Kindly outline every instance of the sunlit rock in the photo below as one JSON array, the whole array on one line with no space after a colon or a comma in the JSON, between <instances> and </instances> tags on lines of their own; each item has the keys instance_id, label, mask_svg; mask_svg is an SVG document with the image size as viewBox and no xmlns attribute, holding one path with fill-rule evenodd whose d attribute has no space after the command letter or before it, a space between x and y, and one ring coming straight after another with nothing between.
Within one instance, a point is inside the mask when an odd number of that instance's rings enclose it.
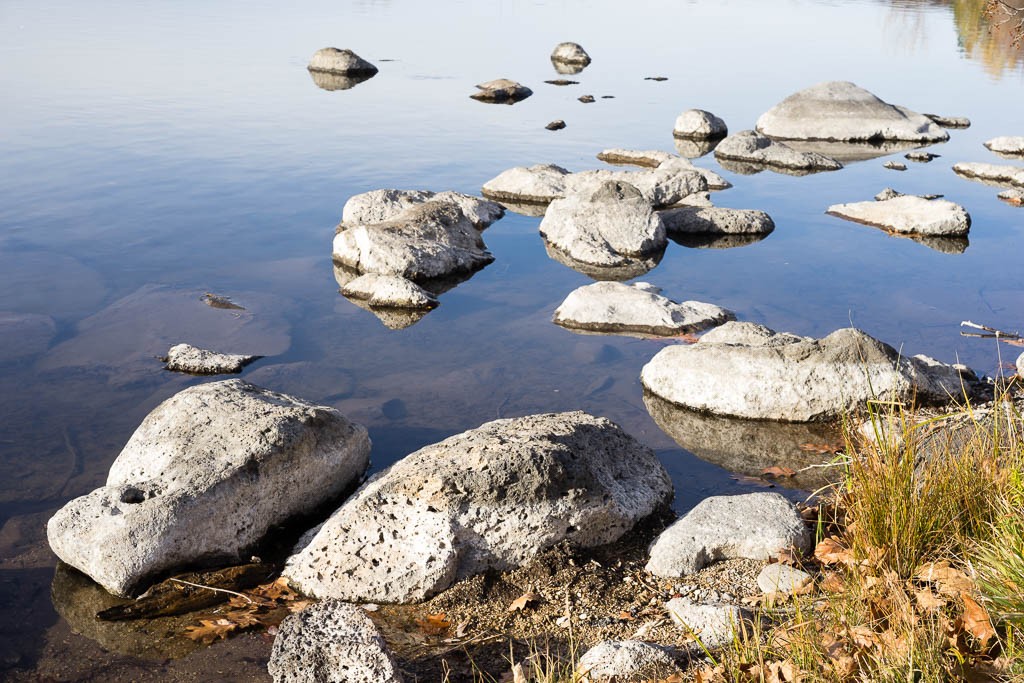
<instances>
[{"instance_id":1,"label":"sunlit rock","mask_svg":"<svg viewBox=\"0 0 1024 683\"><path fill-rule=\"evenodd\" d=\"M842 164L828 157L812 152L801 152L781 142L775 141L754 131L742 131L719 142L714 151L716 158L720 160L730 160L753 166L753 172L764 168L802 173L837 170L842 168Z\"/></svg>"},{"instance_id":2,"label":"sunlit rock","mask_svg":"<svg viewBox=\"0 0 1024 683\"><path fill-rule=\"evenodd\" d=\"M469 96L473 99L490 103L503 103L512 104L527 98L533 94L532 90L517 82L507 79L497 79L476 85L479 91Z\"/></svg>"},{"instance_id":3,"label":"sunlit rock","mask_svg":"<svg viewBox=\"0 0 1024 683\"><path fill-rule=\"evenodd\" d=\"M914 195L903 195L886 199L834 205L828 207L827 213L851 221L883 229L893 233L948 237L962 237L968 234L971 223L970 216L963 207L947 200L940 199L928 200Z\"/></svg>"},{"instance_id":4,"label":"sunlit rock","mask_svg":"<svg viewBox=\"0 0 1024 683\"><path fill-rule=\"evenodd\" d=\"M680 206L659 212L669 234L701 234L724 235L742 234L749 235L767 235L774 231L775 223L768 214L759 210L745 210L708 206Z\"/></svg>"},{"instance_id":5,"label":"sunlit rock","mask_svg":"<svg viewBox=\"0 0 1024 683\"><path fill-rule=\"evenodd\" d=\"M247 365L262 357L261 356L221 353L199 348L186 343L180 343L169 348L167 355L166 368L171 371L205 375L228 374L239 373Z\"/></svg>"},{"instance_id":6,"label":"sunlit rock","mask_svg":"<svg viewBox=\"0 0 1024 683\"><path fill-rule=\"evenodd\" d=\"M430 201L444 202L456 205L477 228L482 230L503 217L504 209L494 202L453 191L436 192L421 190L380 189L355 195L349 198L343 207L342 224L375 223L387 221L397 217L408 208Z\"/></svg>"},{"instance_id":7,"label":"sunlit rock","mask_svg":"<svg viewBox=\"0 0 1024 683\"><path fill-rule=\"evenodd\" d=\"M322 72L346 76L356 76L370 77L378 72L377 67L360 57L351 50L328 47L319 50L315 53L308 64L307 69L312 72Z\"/></svg>"},{"instance_id":8,"label":"sunlit rock","mask_svg":"<svg viewBox=\"0 0 1024 683\"><path fill-rule=\"evenodd\" d=\"M674 137L681 138L702 140L722 138L728 134L728 130L724 121L710 112L698 109L691 109L685 111L677 117L673 131Z\"/></svg>"},{"instance_id":9,"label":"sunlit rock","mask_svg":"<svg viewBox=\"0 0 1024 683\"><path fill-rule=\"evenodd\" d=\"M1011 186L1024 187L1024 167L973 162L966 162L953 165L954 172L965 178L989 184L1000 186Z\"/></svg>"},{"instance_id":10,"label":"sunlit rock","mask_svg":"<svg viewBox=\"0 0 1024 683\"><path fill-rule=\"evenodd\" d=\"M564 42L557 45L554 49L550 57L552 62L566 64L584 66L589 65L592 60L585 50L579 44L571 42Z\"/></svg>"}]
</instances>

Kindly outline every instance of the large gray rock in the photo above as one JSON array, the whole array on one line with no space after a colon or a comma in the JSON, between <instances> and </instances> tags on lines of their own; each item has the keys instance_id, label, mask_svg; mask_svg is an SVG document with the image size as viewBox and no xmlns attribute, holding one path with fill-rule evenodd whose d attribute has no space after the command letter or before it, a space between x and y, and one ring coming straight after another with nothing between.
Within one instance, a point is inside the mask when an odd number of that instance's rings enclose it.
<instances>
[{"instance_id":1,"label":"large gray rock","mask_svg":"<svg viewBox=\"0 0 1024 683\"><path fill-rule=\"evenodd\" d=\"M705 206L682 206L661 211L660 215L669 233L704 234L742 234L765 235L770 234L775 228L774 222L768 214L759 210L744 210Z\"/></svg>"},{"instance_id":2,"label":"large gray rock","mask_svg":"<svg viewBox=\"0 0 1024 683\"><path fill-rule=\"evenodd\" d=\"M343 208L342 223L351 225L363 223L373 224L392 220L409 208L429 201L446 202L456 205L477 228L482 230L503 217L505 211L498 203L451 191L436 193L432 191L381 189L355 195L348 200Z\"/></svg>"},{"instance_id":3,"label":"large gray rock","mask_svg":"<svg viewBox=\"0 0 1024 683\"><path fill-rule=\"evenodd\" d=\"M571 42L564 42L557 45L554 49L550 57L551 61L566 64L585 66L591 64L591 58L579 44Z\"/></svg>"},{"instance_id":4,"label":"large gray rock","mask_svg":"<svg viewBox=\"0 0 1024 683\"><path fill-rule=\"evenodd\" d=\"M974 162L966 162L953 165L954 172L963 177L982 182L1002 186L1013 186L1024 187L1024 167Z\"/></svg>"},{"instance_id":5,"label":"large gray rock","mask_svg":"<svg viewBox=\"0 0 1024 683\"><path fill-rule=\"evenodd\" d=\"M801 152L783 143L775 141L754 131L740 131L724 139L715 148L714 152L717 159L734 161L774 169L781 169L803 173L838 170L842 168L842 164L830 158L814 152Z\"/></svg>"},{"instance_id":6,"label":"large gray rock","mask_svg":"<svg viewBox=\"0 0 1024 683\"><path fill-rule=\"evenodd\" d=\"M948 141L949 134L928 117L900 106L888 104L869 92L849 82L832 81L818 84L789 96L759 118L755 126L759 132L772 138L803 140L874 141L895 140L921 142Z\"/></svg>"},{"instance_id":7,"label":"large gray rock","mask_svg":"<svg viewBox=\"0 0 1024 683\"><path fill-rule=\"evenodd\" d=\"M624 641L602 641L587 650L579 659L573 680L583 683L637 683L662 680L681 672L672 655L664 648L650 643L634 640Z\"/></svg>"},{"instance_id":8,"label":"large gray rock","mask_svg":"<svg viewBox=\"0 0 1024 683\"><path fill-rule=\"evenodd\" d=\"M507 79L497 79L476 85L479 92L470 95L471 98L480 101L492 103L506 103L511 104L527 98L533 94L531 89L517 82Z\"/></svg>"},{"instance_id":9,"label":"large gray rock","mask_svg":"<svg viewBox=\"0 0 1024 683\"><path fill-rule=\"evenodd\" d=\"M493 256L487 251L479 232L459 206L451 202L431 200L411 206L387 221L373 223L342 224L333 242L334 260L358 272L400 276L416 282L471 272L479 269L494 261Z\"/></svg>"},{"instance_id":10,"label":"large gray rock","mask_svg":"<svg viewBox=\"0 0 1024 683\"><path fill-rule=\"evenodd\" d=\"M367 306L374 308L431 309L438 305L437 299L434 295L407 279L399 276L368 273L347 282L340 290L345 297L365 302Z\"/></svg>"},{"instance_id":11,"label":"large gray rock","mask_svg":"<svg viewBox=\"0 0 1024 683\"><path fill-rule=\"evenodd\" d=\"M827 210L828 214L867 225L902 234L963 237L968 234L971 223L970 216L963 207L950 201L941 199L929 200L916 196L903 195L887 199L832 205Z\"/></svg>"},{"instance_id":12,"label":"large gray rock","mask_svg":"<svg viewBox=\"0 0 1024 683\"><path fill-rule=\"evenodd\" d=\"M723 120L707 111L698 109L691 109L685 111L677 117L674 127L673 134L675 138L696 139L700 140L720 138L726 136L728 132L727 126Z\"/></svg>"},{"instance_id":13,"label":"large gray rock","mask_svg":"<svg viewBox=\"0 0 1024 683\"><path fill-rule=\"evenodd\" d=\"M660 577L680 577L694 573L717 561L740 558L759 560L767 560L785 550L796 549L802 552L809 550L812 542L812 534L791 502L775 492L760 492L742 495L709 497L702 501L688 513L665 530L652 544L646 570Z\"/></svg>"},{"instance_id":14,"label":"large gray rock","mask_svg":"<svg viewBox=\"0 0 1024 683\"><path fill-rule=\"evenodd\" d=\"M237 560L274 525L309 511L339 495L362 475L368 464L370 445L366 429L349 421L332 408L316 406L290 396L274 393L236 379L193 386L175 395L153 410L144 420L111 466L106 485L68 503L50 519L46 530L51 548L61 560L85 573L112 593L129 596L156 575L189 565L222 560Z\"/></svg>"},{"instance_id":15,"label":"large gray rock","mask_svg":"<svg viewBox=\"0 0 1024 683\"><path fill-rule=\"evenodd\" d=\"M632 257L645 257L664 250L667 240L664 226L659 215L653 211L650 201L635 187L624 182L606 181L551 203L539 227L541 235L551 244L577 261L602 266L615 266L624 264Z\"/></svg>"},{"instance_id":16,"label":"large gray rock","mask_svg":"<svg viewBox=\"0 0 1024 683\"><path fill-rule=\"evenodd\" d=\"M166 368L172 371L207 375L239 373L247 365L260 358L262 356L219 353L196 347L186 343L171 346L168 352Z\"/></svg>"},{"instance_id":17,"label":"large gray rock","mask_svg":"<svg viewBox=\"0 0 1024 683\"><path fill-rule=\"evenodd\" d=\"M675 624L699 641L703 648L712 649L719 649L732 643L734 638L744 631L744 624L750 617L743 609L733 605L706 605L689 603L683 598L675 598L665 603L665 608Z\"/></svg>"},{"instance_id":18,"label":"large gray rock","mask_svg":"<svg viewBox=\"0 0 1024 683\"><path fill-rule=\"evenodd\" d=\"M363 59L351 50L329 47L318 50L312 57L307 68L311 71L324 72L334 74L354 76L360 75L369 76L376 74L379 70L374 65Z\"/></svg>"},{"instance_id":19,"label":"large gray rock","mask_svg":"<svg viewBox=\"0 0 1024 683\"><path fill-rule=\"evenodd\" d=\"M998 154L1013 155L1024 155L1024 136L1001 136L989 140L984 143L985 147Z\"/></svg>"},{"instance_id":20,"label":"large gray rock","mask_svg":"<svg viewBox=\"0 0 1024 683\"><path fill-rule=\"evenodd\" d=\"M551 164L541 164L528 167L516 167L504 171L484 184L481 193L492 200L503 202L547 204L566 195L566 177L571 173L564 168Z\"/></svg>"},{"instance_id":21,"label":"large gray rock","mask_svg":"<svg viewBox=\"0 0 1024 683\"><path fill-rule=\"evenodd\" d=\"M287 617L279 626L268 665L268 670L275 683L401 683L402 679L397 666L378 629L361 608L336 600L324 600Z\"/></svg>"},{"instance_id":22,"label":"large gray rock","mask_svg":"<svg viewBox=\"0 0 1024 683\"><path fill-rule=\"evenodd\" d=\"M642 369L641 380L645 387L657 396L683 407L725 416L795 422L826 420L863 409L868 400L917 402L921 404L942 404L963 393L963 384L973 388L974 376L968 369L947 365L924 356L908 357L855 328L840 329L821 339L803 338L774 331L752 323L730 322L704 335L696 345L676 345L664 348Z\"/></svg>"},{"instance_id":23,"label":"large gray rock","mask_svg":"<svg viewBox=\"0 0 1024 683\"><path fill-rule=\"evenodd\" d=\"M613 542L672 497L672 483L654 453L607 420L577 412L498 420L416 451L370 480L288 559L283 575L303 594L356 601L407 602L423 600L450 586L454 581L494 568L501 570L521 565L540 551L563 540L585 547Z\"/></svg>"},{"instance_id":24,"label":"large gray rock","mask_svg":"<svg viewBox=\"0 0 1024 683\"><path fill-rule=\"evenodd\" d=\"M621 334L672 335L703 330L735 318L734 313L718 306L697 301L675 302L659 294L661 289L645 283L624 284L619 282L600 282L575 289L555 311L553 320L556 324L572 329Z\"/></svg>"}]
</instances>

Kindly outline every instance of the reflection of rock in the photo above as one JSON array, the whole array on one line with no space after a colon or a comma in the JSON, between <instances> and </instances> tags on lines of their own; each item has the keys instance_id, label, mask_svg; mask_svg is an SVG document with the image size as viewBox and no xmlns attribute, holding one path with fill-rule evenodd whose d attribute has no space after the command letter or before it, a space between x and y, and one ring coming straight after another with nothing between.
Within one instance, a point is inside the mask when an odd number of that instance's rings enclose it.
<instances>
[{"instance_id":1,"label":"reflection of rock","mask_svg":"<svg viewBox=\"0 0 1024 683\"><path fill-rule=\"evenodd\" d=\"M741 131L722 140L715 149L715 157L721 162L736 162L740 165L749 165L755 171L765 168L788 173L803 174L842 169L842 165L833 159L813 152L803 152L752 131ZM736 167L722 163L723 167L742 173L741 166Z\"/></svg>"},{"instance_id":2,"label":"reflection of rock","mask_svg":"<svg viewBox=\"0 0 1024 683\"><path fill-rule=\"evenodd\" d=\"M691 109L684 112L677 117L673 131L674 137L699 140L718 139L725 137L728 132L727 126L723 120L707 111L698 109Z\"/></svg>"},{"instance_id":3,"label":"reflection of rock","mask_svg":"<svg viewBox=\"0 0 1024 683\"><path fill-rule=\"evenodd\" d=\"M658 426L684 449L705 460L732 472L757 477L768 468L777 466L799 471L794 476L775 480L779 485L811 491L838 480L842 468L817 467L799 472L808 466L825 464L834 458L831 452L819 452L842 444L841 433L835 425L824 423L787 423L719 417L695 412L675 405L645 390L643 399L648 411Z\"/></svg>"},{"instance_id":4,"label":"reflection of rock","mask_svg":"<svg viewBox=\"0 0 1024 683\"><path fill-rule=\"evenodd\" d=\"M575 75L581 73L584 69L586 65L552 61L552 64L557 73L564 75Z\"/></svg>"},{"instance_id":5,"label":"reflection of rock","mask_svg":"<svg viewBox=\"0 0 1024 683\"><path fill-rule=\"evenodd\" d=\"M533 94L530 89L517 82L507 79L497 79L477 85L479 92L470 95L471 98L479 101L491 103L503 103L512 104L527 98Z\"/></svg>"},{"instance_id":6,"label":"reflection of rock","mask_svg":"<svg viewBox=\"0 0 1024 683\"><path fill-rule=\"evenodd\" d=\"M56 324L51 317L38 314L26 314L0 311L0 364L2 364L40 353L46 350L56 333Z\"/></svg>"},{"instance_id":7,"label":"reflection of rock","mask_svg":"<svg viewBox=\"0 0 1024 683\"><path fill-rule=\"evenodd\" d=\"M398 276L367 273L352 280L341 288L341 293L351 300L365 301L368 306L375 308L432 309L438 305L437 298L411 281Z\"/></svg>"},{"instance_id":8,"label":"reflection of rock","mask_svg":"<svg viewBox=\"0 0 1024 683\"><path fill-rule=\"evenodd\" d=\"M622 258L620 265L610 266L602 266L583 262L575 259L546 240L544 240L545 248L548 256L557 262L598 281L626 281L643 275L654 269L662 259L664 251L659 252L644 258Z\"/></svg>"},{"instance_id":9,"label":"reflection of rock","mask_svg":"<svg viewBox=\"0 0 1024 683\"><path fill-rule=\"evenodd\" d=\"M685 233L669 232L669 239L679 245L689 248L727 249L752 245L766 238L767 234L724 234L702 233Z\"/></svg>"},{"instance_id":10,"label":"reflection of rock","mask_svg":"<svg viewBox=\"0 0 1024 683\"><path fill-rule=\"evenodd\" d=\"M913 195L904 195L887 199L833 205L827 208L827 214L895 233L927 236L962 237L968 234L971 223L970 216L962 206L943 199L928 200Z\"/></svg>"},{"instance_id":11,"label":"reflection of rock","mask_svg":"<svg viewBox=\"0 0 1024 683\"><path fill-rule=\"evenodd\" d=\"M336 91L347 90L373 77L373 74L365 74L347 75L332 73L321 71L310 70L309 73L312 80L316 86L326 91Z\"/></svg>"},{"instance_id":12,"label":"reflection of rock","mask_svg":"<svg viewBox=\"0 0 1024 683\"><path fill-rule=\"evenodd\" d=\"M447 277L424 279L417 284L407 281L411 285L422 291L428 302L432 301L435 303L416 307L385 305L375 305L370 302L374 299L346 294L346 289L351 290L353 284L359 285L356 281L367 277L356 270L334 260L333 269L335 279L343 296L353 304L373 314L389 329L404 329L416 323L428 314L437 305L436 301L437 297L471 278L475 273L469 272L457 273Z\"/></svg>"},{"instance_id":13,"label":"reflection of rock","mask_svg":"<svg viewBox=\"0 0 1024 683\"><path fill-rule=\"evenodd\" d=\"M1024 136L1000 136L989 140L984 143L985 147L998 154L1009 155L1024 155Z\"/></svg>"},{"instance_id":14,"label":"reflection of rock","mask_svg":"<svg viewBox=\"0 0 1024 683\"><path fill-rule=\"evenodd\" d=\"M970 162L968 163L958 163L953 166L953 171L962 177L997 186L1013 186L1024 187L1024 167L984 163Z\"/></svg>"},{"instance_id":15,"label":"reflection of rock","mask_svg":"<svg viewBox=\"0 0 1024 683\"><path fill-rule=\"evenodd\" d=\"M674 145L680 156L692 159L702 157L713 151L721 139L713 139L703 140L676 138L674 141Z\"/></svg>"}]
</instances>

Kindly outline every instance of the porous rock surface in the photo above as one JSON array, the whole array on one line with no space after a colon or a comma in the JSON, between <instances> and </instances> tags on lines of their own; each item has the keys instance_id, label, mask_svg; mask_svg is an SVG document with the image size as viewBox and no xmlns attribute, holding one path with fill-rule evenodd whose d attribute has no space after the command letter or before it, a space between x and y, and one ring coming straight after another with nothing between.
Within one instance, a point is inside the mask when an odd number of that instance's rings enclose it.
<instances>
[{"instance_id":1,"label":"porous rock surface","mask_svg":"<svg viewBox=\"0 0 1024 683\"><path fill-rule=\"evenodd\" d=\"M368 306L375 307L413 309L432 309L438 305L437 297L407 279L399 276L368 273L347 282L341 289L341 293L347 298L365 301Z\"/></svg>"},{"instance_id":2,"label":"porous rock surface","mask_svg":"<svg viewBox=\"0 0 1024 683\"><path fill-rule=\"evenodd\" d=\"M382 636L374 624L361 608L336 600L328 599L310 606L286 618L279 626L268 665L268 670L275 683L401 683L402 679L397 666Z\"/></svg>"},{"instance_id":3,"label":"porous rock surface","mask_svg":"<svg viewBox=\"0 0 1024 683\"><path fill-rule=\"evenodd\" d=\"M566 177L571 174L567 169L551 164L540 164L528 167L515 167L504 171L484 184L481 191L484 196L497 201L503 201L546 204L565 195Z\"/></svg>"},{"instance_id":4,"label":"porous rock surface","mask_svg":"<svg viewBox=\"0 0 1024 683\"><path fill-rule=\"evenodd\" d=\"M954 172L963 177L974 180L999 185L1024 187L1024 167L975 162L956 163L953 167Z\"/></svg>"},{"instance_id":5,"label":"porous rock surface","mask_svg":"<svg viewBox=\"0 0 1024 683\"><path fill-rule=\"evenodd\" d=\"M670 153L659 150L632 150L617 148L604 150L596 155L598 159L610 164L627 165L632 165L655 168L665 161L678 157Z\"/></svg>"},{"instance_id":6,"label":"porous rock surface","mask_svg":"<svg viewBox=\"0 0 1024 683\"><path fill-rule=\"evenodd\" d=\"M950 116L931 113L925 113L924 116L933 121L940 126L944 128L961 129L970 128L971 122L969 118L964 116Z\"/></svg>"},{"instance_id":7,"label":"porous rock surface","mask_svg":"<svg viewBox=\"0 0 1024 683\"><path fill-rule=\"evenodd\" d=\"M182 343L173 346L168 350L166 368L171 371L210 375L239 373L248 364L262 357L253 355L225 354L199 348L186 343Z\"/></svg>"},{"instance_id":8,"label":"porous rock surface","mask_svg":"<svg viewBox=\"0 0 1024 683\"><path fill-rule=\"evenodd\" d=\"M674 598L664 605L674 623L688 633L696 637L705 648L716 649L728 645L742 631L749 616L745 611L734 605L710 604L695 604L687 602L685 598Z\"/></svg>"},{"instance_id":9,"label":"porous rock surface","mask_svg":"<svg viewBox=\"0 0 1024 683\"><path fill-rule=\"evenodd\" d=\"M831 81L821 83L793 94L762 115L756 123L756 129L763 134L777 139L853 141L879 141L894 140L920 142L948 141L949 134L928 117L903 107L886 103L868 91L850 82Z\"/></svg>"},{"instance_id":10,"label":"porous rock surface","mask_svg":"<svg viewBox=\"0 0 1024 683\"><path fill-rule=\"evenodd\" d=\"M498 79L475 85L480 91L470 95L471 98L480 101L496 103L514 103L530 97L533 93L531 89L515 81L508 79Z\"/></svg>"},{"instance_id":11,"label":"porous rock surface","mask_svg":"<svg viewBox=\"0 0 1024 683\"><path fill-rule=\"evenodd\" d=\"M431 191L413 190L380 189L351 196L343 208L342 224L378 223L394 219L407 209L428 201L445 202L456 205L477 228L482 230L503 217L504 209L498 203L452 191L436 193Z\"/></svg>"},{"instance_id":12,"label":"porous rock surface","mask_svg":"<svg viewBox=\"0 0 1024 683\"><path fill-rule=\"evenodd\" d=\"M727 137L716 146L714 151L716 158L800 172L813 172L837 170L842 168L842 164L826 156L813 152L801 152L787 145L748 129Z\"/></svg>"},{"instance_id":13,"label":"porous rock surface","mask_svg":"<svg viewBox=\"0 0 1024 683\"><path fill-rule=\"evenodd\" d=\"M591 63L591 59L587 52L579 44L572 42L564 42L557 45L554 49L550 57L553 62L558 62L566 64L579 65L585 66Z\"/></svg>"},{"instance_id":14,"label":"porous rock surface","mask_svg":"<svg viewBox=\"0 0 1024 683\"><path fill-rule=\"evenodd\" d=\"M343 75L372 75L378 72L377 67L360 57L351 50L329 47L318 50L312 57L308 65L308 70Z\"/></svg>"},{"instance_id":15,"label":"porous rock surface","mask_svg":"<svg viewBox=\"0 0 1024 683\"><path fill-rule=\"evenodd\" d=\"M972 223L968 212L961 206L950 201L941 199L928 200L914 195L903 195L885 199L841 204L829 206L826 213L848 220L898 233L939 236L966 236Z\"/></svg>"},{"instance_id":16,"label":"porous rock surface","mask_svg":"<svg viewBox=\"0 0 1024 683\"><path fill-rule=\"evenodd\" d=\"M652 545L646 570L660 577L680 577L694 573L717 561L739 558L766 560L784 550L795 548L801 552L810 549L812 538L811 533L792 503L778 493L770 492L759 492L745 495L715 496L707 498L661 533Z\"/></svg>"},{"instance_id":17,"label":"porous rock surface","mask_svg":"<svg viewBox=\"0 0 1024 683\"><path fill-rule=\"evenodd\" d=\"M674 137L697 140L720 138L728 134L727 126L722 119L709 112L699 109L691 109L685 111L678 116L675 122L673 132Z\"/></svg>"},{"instance_id":18,"label":"porous rock surface","mask_svg":"<svg viewBox=\"0 0 1024 683\"><path fill-rule=\"evenodd\" d=\"M538 229L545 240L577 261L602 266L615 266L624 264L632 257L644 257L664 250L667 243L665 228L659 215L653 211L650 201L635 187L627 183L610 180L593 185L591 191L582 191L554 201L550 204Z\"/></svg>"},{"instance_id":19,"label":"porous rock surface","mask_svg":"<svg viewBox=\"0 0 1024 683\"><path fill-rule=\"evenodd\" d=\"M68 503L50 519L46 530L51 548L59 558L117 595L129 595L151 577L183 566L237 558L273 526L311 510L339 495L362 475L368 464L370 444L365 428L350 422L332 408L315 405L235 379L198 385L181 391L158 406L144 420L111 466L106 485Z\"/></svg>"},{"instance_id":20,"label":"porous rock surface","mask_svg":"<svg viewBox=\"0 0 1024 683\"><path fill-rule=\"evenodd\" d=\"M1000 154L1017 155L1024 155L1024 136L1000 136L989 140L984 143L985 147L992 151Z\"/></svg>"},{"instance_id":21,"label":"porous rock surface","mask_svg":"<svg viewBox=\"0 0 1024 683\"><path fill-rule=\"evenodd\" d=\"M811 583L812 577L809 573L789 565L778 563L773 563L764 567L757 577L757 583L759 588L766 593L778 592L783 593L792 593L803 588Z\"/></svg>"},{"instance_id":22,"label":"porous rock surface","mask_svg":"<svg viewBox=\"0 0 1024 683\"><path fill-rule=\"evenodd\" d=\"M675 302L660 294L661 289L645 283L598 282L575 289L555 311L553 321L562 327L596 332L619 333L636 333L652 335L672 335L703 330L736 318L734 313L718 306L697 301Z\"/></svg>"},{"instance_id":23,"label":"porous rock surface","mask_svg":"<svg viewBox=\"0 0 1024 683\"><path fill-rule=\"evenodd\" d=\"M863 409L869 399L915 401L920 404L946 404L966 388L972 392L977 378L967 367L948 365L924 356L907 357L884 343L855 328L842 328L819 340L774 331L752 323L729 322L705 334L696 344L663 348L642 370L641 381L649 391L668 401L687 408L723 416L796 422L826 420Z\"/></svg>"},{"instance_id":24,"label":"porous rock surface","mask_svg":"<svg viewBox=\"0 0 1024 683\"><path fill-rule=\"evenodd\" d=\"M650 643L634 640L623 641L601 641L585 652L578 661L574 679L584 683L637 683L667 679L671 675L681 673L672 655L663 648Z\"/></svg>"},{"instance_id":25,"label":"porous rock surface","mask_svg":"<svg viewBox=\"0 0 1024 683\"><path fill-rule=\"evenodd\" d=\"M660 215L669 233L708 234L745 234L768 235L774 230L775 224L768 214L759 210L747 210L733 209L710 206L682 206L661 211Z\"/></svg>"},{"instance_id":26,"label":"porous rock surface","mask_svg":"<svg viewBox=\"0 0 1024 683\"><path fill-rule=\"evenodd\" d=\"M1024 352L1016 360L1016 369L1018 377L1024 378Z\"/></svg>"},{"instance_id":27,"label":"porous rock surface","mask_svg":"<svg viewBox=\"0 0 1024 683\"><path fill-rule=\"evenodd\" d=\"M1020 189L1011 189L1002 192L997 195L999 199L1001 199L1013 205L1020 206L1024 206L1024 190Z\"/></svg>"},{"instance_id":28,"label":"porous rock surface","mask_svg":"<svg viewBox=\"0 0 1024 683\"><path fill-rule=\"evenodd\" d=\"M564 540L584 547L611 543L672 497L671 480L654 453L607 420L577 412L497 420L416 451L372 478L289 558L283 573L291 585L307 595L357 601L400 603L423 600L450 586L453 582L493 568L501 570L521 565L540 551Z\"/></svg>"}]
</instances>

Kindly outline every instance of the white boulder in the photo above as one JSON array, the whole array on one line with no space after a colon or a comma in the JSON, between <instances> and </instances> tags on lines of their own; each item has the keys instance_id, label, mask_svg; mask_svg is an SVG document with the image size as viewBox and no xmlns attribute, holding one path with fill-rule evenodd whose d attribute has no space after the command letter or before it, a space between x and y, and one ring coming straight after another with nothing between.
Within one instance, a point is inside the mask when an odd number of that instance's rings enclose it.
<instances>
[{"instance_id":1,"label":"white boulder","mask_svg":"<svg viewBox=\"0 0 1024 683\"><path fill-rule=\"evenodd\" d=\"M1000 199L1010 204L1017 206L1024 206L1024 190L1015 188L1001 192L996 196Z\"/></svg>"},{"instance_id":2,"label":"white boulder","mask_svg":"<svg viewBox=\"0 0 1024 683\"><path fill-rule=\"evenodd\" d=\"M262 357L255 355L223 354L196 347L186 343L171 346L167 354L166 369L178 372L209 375L239 373L247 365Z\"/></svg>"},{"instance_id":3,"label":"white boulder","mask_svg":"<svg viewBox=\"0 0 1024 683\"><path fill-rule=\"evenodd\" d=\"M566 187L566 177L571 173L564 168L551 164L541 164L528 167L517 167L504 171L484 184L481 191L485 197L502 202L529 203L546 204L565 195Z\"/></svg>"},{"instance_id":4,"label":"white boulder","mask_svg":"<svg viewBox=\"0 0 1024 683\"><path fill-rule=\"evenodd\" d=\"M446 202L456 205L477 228L482 230L503 217L504 209L498 203L452 191L436 193L432 191L381 189L355 195L348 199L343 209L342 224L379 223L394 219L408 208L429 201Z\"/></svg>"},{"instance_id":5,"label":"white boulder","mask_svg":"<svg viewBox=\"0 0 1024 683\"><path fill-rule=\"evenodd\" d=\"M968 234L971 223L970 216L963 207L950 201L941 199L928 200L914 195L903 195L885 199L833 205L827 208L827 214L901 234L962 237Z\"/></svg>"},{"instance_id":6,"label":"white boulder","mask_svg":"<svg viewBox=\"0 0 1024 683\"><path fill-rule=\"evenodd\" d=\"M678 138L703 140L725 137L728 133L727 126L722 119L709 112L699 109L691 109L685 111L677 117L673 131L674 137Z\"/></svg>"},{"instance_id":7,"label":"white boulder","mask_svg":"<svg viewBox=\"0 0 1024 683\"><path fill-rule=\"evenodd\" d=\"M551 61L567 64L585 66L590 64L592 60L585 50L579 44L572 42L564 42L557 45L554 49L550 57Z\"/></svg>"},{"instance_id":8,"label":"white boulder","mask_svg":"<svg viewBox=\"0 0 1024 683\"><path fill-rule=\"evenodd\" d=\"M319 50L313 55L307 67L309 71L323 72L342 75L362 75L369 76L377 73L378 69L374 65L363 59L351 50L328 47Z\"/></svg>"},{"instance_id":9,"label":"white boulder","mask_svg":"<svg viewBox=\"0 0 1024 683\"><path fill-rule=\"evenodd\" d=\"M578 661L575 674L572 680L582 683L643 683L667 679L673 675L681 673L672 655L664 648L650 643L634 640L624 641L601 641L585 652Z\"/></svg>"},{"instance_id":10,"label":"white boulder","mask_svg":"<svg viewBox=\"0 0 1024 683\"><path fill-rule=\"evenodd\" d=\"M479 92L470 95L471 99L492 103L506 103L511 104L527 98L533 94L531 89L515 81L508 79L497 79L476 85Z\"/></svg>"},{"instance_id":11,"label":"white boulder","mask_svg":"<svg viewBox=\"0 0 1024 683\"><path fill-rule=\"evenodd\" d=\"M774 141L770 138L748 130L727 137L716 146L714 152L717 159L728 160L772 168L808 173L842 169L842 164L826 156L813 152L801 152L781 142Z\"/></svg>"},{"instance_id":12,"label":"white boulder","mask_svg":"<svg viewBox=\"0 0 1024 683\"><path fill-rule=\"evenodd\" d=\"M732 605L706 604L695 604L687 602L684 598L674 598L664 605L674 623L697 640L706 649L718 649L729 645L733 639L744 631L745 624L749 619L749 615L739 607Z\"/></svg>"},{"instance_id":13,"label":"white boulder","mask_svg":"<svg viewBox=\"0 0 1024 683\"><path fill-rule=\"evenodd\" d=\"M617 148L604 150L596 155L598 159L610 164L621 165L631 165L655 168L664 162L678 157L670 153L659 150L632 150Z\"/></svg>"},{"instance_id":14,"label":"white boulder","mask_svg":"<svg viewBox=\"0 0 1024 683\"><path fill-rule=\"evenodd\" d=\"M789 565L778 563L772 563L764 567L757 577L757 585L764 593L792 593L802 589L809 585L813 579L809 573Z\"/></svg>"},{"instance_id":15,"label":"white boulder","mask_svg":"<svg viewBox=\"0 0 1024 683\"><path fill-rule=\"evenodd\" d=\"M985 141L984 146L995 153L1010 155L1024 155L1024 136L1001 136Z\"/></svg>"},{"instance_id":16,"label":"white boulder","mask_svg":"<svg viewBox=\"0 0 1024 683\"><path fill-rule=\"evenodd\" d=\"M776 225L768 214L759 210L747 210L733 209L710 206L681 206L659 212L669 233L702 234L712 234L725 235L729 234L766 235L774 231Z\"/></svg>"}]
</instances>

